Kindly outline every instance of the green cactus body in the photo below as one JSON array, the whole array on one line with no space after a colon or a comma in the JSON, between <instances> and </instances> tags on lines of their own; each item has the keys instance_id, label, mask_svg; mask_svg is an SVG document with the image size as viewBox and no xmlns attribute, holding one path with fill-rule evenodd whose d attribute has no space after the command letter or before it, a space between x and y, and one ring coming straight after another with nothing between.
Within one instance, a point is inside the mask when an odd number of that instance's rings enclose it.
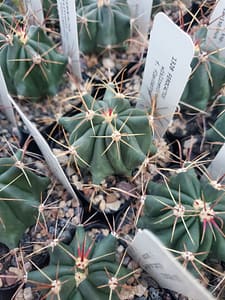
<instances>
[{"instance_id":1,"label":"green cactus body","mask_svg":"<svg viewBox=\"0 0 225 300\"><path fill-rule=\"evenodd\" d=\"M57 3L57 1L55 0L43 0L43 10L45 18L45 19L50 20L58 20L59 16L58 18Z\"/></svg>"},{"instance_id":2,"label":"green cactus body","mask_svg":"<svg viewBox=\"0 0 225 300\"><path fill-rule=\"evenodd\" d=\"M0 3L0 30L1 34L5 34L6 35L13 31L15 26L17 26L17 25L21 19L22 21L22 16L17 13L13 8L3 3Z\"/></svg>"},{"instance_id":3,"label":"green cactus body","mask_svg":"<svg viewBox=\"0 0 225 300\"><path fill-rule=\"evenodd\" d=\"M109 300L109 294L112 293L112 299L116 300L119 299L114 289L119 290L118 284L113 287L111 284L111 280L117 280L121 283L125 281L119 279L129 273L125 268L120 266L115 260L115 253L117 242L116 237L111 234L97 242L91 239L85 232L83 226L77 227L75 236L69 246L61 243L55 246L53 251L50 251L50 261L49 265L40 271L39 270L33 271L28 274L28 280L39 286L44 285L47 287L43 293L49 295L47 299L81 300L92 299L98 299ZM57 284L57 288L52 283Z\"/></svg>"},{"instance_id":4,"label":"green cactus body","mask_svg":"<svg viewBox=\"0 0 225 300\"><path fill-rule=\"evenodd\" d=\"M132 171L136 167L143 162L152 145L152 132L149 123L148 117L146 111L131 107L129 100L122 95L116 92L113 85L109 84L102 100L96 100L87 94L83 96L83 105L81 112L71 117L62 117L59 121L70 134L69 141L76 153L77 163L80 168L87 169L91 172L94 183L99 184L107 175L121 175L130 176Z\"/></svg>"},{"instance_id":5,"label":"green cactus body","mask_svg":"<svg viewBox=\"0 0 225 300\"><path fill-rule=\"evenodd\" d=\"M38 209L40 202L41 193L46 189L49 182L47 178L38 176L25 168L23 172L18 163L21 153L17 153L18 161L14 158L1 158L0 161L0 242L5 243L10 248L14 248L18 246L19 240L26 229L31 225L35 224L38 213Z\"/></svg>"},{"instance_id":6,"label":"green cactus body","mask_svg":"<svg viewBox=\"0 0 225 300\"><path fill-rule=\"evenodd\" d=\"M225 260L225 254L224 250L225 244L225 229L224 225L225 217L225 196L224 191L215 188L208 182L199 180L193 170L189 170L170 177L168 184L164 183L150 183L148 187L148 193L145 204L144 211L144 215L140 218L138 226L142 228L146 228L152 231L165 243L166 247L182 252L188 251L192 253L196 253L205 252L197 258L201 261L209 257L213 257L218 259Z\"/></svg>"},{"instance_id":7,"label":"green cactus body","mask_svg":"<svg viewBox=\"0 0 225 300\"><path fill-rule=\"evenodd\" d=\"M215 122L211 128L206 131L206 139L211 142L217 142L224 143L225 139L225 125L224 127L225 121L225 112L224 108L225 102L225 96L221 96L218 100L218 115Z\"/></svg>"},{"instance_id":8,"label":"green cactus body","mask_svg":"<svg viewBox=\"0 0 225 300\"><path fill-rule=\"evenodd\" d=\"M78 19L78 30L80 49L84 54L100 53L107 49L115 48L117 50L121 50L125 49L124 41L131 37L131 33L130 18L130 14L129 7L126 0L111 1L109 0L95 0L81 1L77 0L76 3Z\"/></svg>"},{"instance_id":9,"label":"green cactus body","mask_svg":"<svg viewBox=\"0 0 225 300\"><path fill-rule=\"evenodd\" d=\"M67 58L56 52L54 44L40 27L35 26L31 26L26 33L26 29L19 26L14 34L5 36L1 36L0 41L1 48L0 55L0 63L6 82L8 88L11 93L18 96L27 97L33 100L37 100L47 96L56 94L58 87L67 64Z\"/></svg>"},{"instance_id":10,"label":"green cactus body","mask_svg":"<svg viewBox=\"0 0 225 300\"><path fill-rule=\"evenodd\" d=\"M205 39L207 32L207 28L203 27L196 33L194 38L196 45L195 57L193 59L191 65L192 69L192 73L181 98L181 101L190 105L198 109L205 111L209 103L213 101L213 97L218 93L222 86L225 82L225 60L220 54L215 52L210 49L209 45L206 45Z\"/></svg>"}]
</instances>

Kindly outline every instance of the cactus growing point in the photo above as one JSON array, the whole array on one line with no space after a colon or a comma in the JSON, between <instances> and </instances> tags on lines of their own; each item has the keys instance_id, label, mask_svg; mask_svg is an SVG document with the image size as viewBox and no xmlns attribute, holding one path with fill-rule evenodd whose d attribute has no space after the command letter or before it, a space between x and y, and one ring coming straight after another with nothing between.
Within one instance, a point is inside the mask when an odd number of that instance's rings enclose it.
<instances>
[{"instance_id":1,"label":"cactus growing point","mask_svg":"<svg viewBox=\"0 0 225 300\"><path fill-rule=\"evenodd\" d=\"M172 176L164 183L155 183L151 182L148 187L148 194L146 198L144 209L144 214L139 220L138 226L153 231L164 243L166 247L177 251L195 253L202 253L198 260L202 261L210 257L225 261L225 254L224 250L225 244L225 229L224 225L225 219L225 193L221 186L213 181L204 180L200 181L192 168L189 170L184 170L177 174Z\"/></svg>"},{"instance_id":2,"label":"cactus growing point","mask_svg":"<svg viewBox=\"0 0 225 300\"><path fill-rule=\"evenodd\" d=\"M99 241L98 242L89 237L82 226L78 226L74 237L70 244L66 245L60 242L54 247L53 251L50 251L50 262L48 266L41 270L37 270L33 271L28 274L28 280L39 288L46 299L62 299L66 300L75 299L84 300L94 298L92 299L106 300L110 299L114 300L118 300L117 292L120 290L120 284L124 282L129 274L127 270L116 262L115 255L117 240L115 236L111 234Z\"/></svg>"},{"instance_id":3,"label":"cactus growing point","mask_svg":"<svg viewBox=\"0 0 225 300\"><path fill-rule=\"evenodd\" d=\"M96 100L89 94L83 94L82 99L83 105L80 111L75 115L71 117L62 117L59 121L70 134L69 142L74 151L75 163L82 169L88 169L92 175L93 182L97 184L101 182L107 175L120 175L131 176L132 170L144 161L147 155L152 149L152 131L150 126L147 112L143 110L132 107L128 99L122 94L117 92L113 84L109 83L106 87L106 91L102 100Z\"/></svg>"},{"instance_id":4,"label":"cactus growing point","mask_svg":"<svg viewBox=\"0 0 225 300\"><path fill-rule=\"evenodd\" d=\"M0 44L1 48L0 53L0 63L6 82L9 92L20 97L26 97L35 100L48 96L55 95L58 89L58 86L61 80L67 64L67 58L56 51L56 46L43 30L43 29L37 26L31 26L27 28L26 24L21 24L17 24L16 29L10 31L6 34L1 35L0 40Z\"/></svg>"}]
</instances>

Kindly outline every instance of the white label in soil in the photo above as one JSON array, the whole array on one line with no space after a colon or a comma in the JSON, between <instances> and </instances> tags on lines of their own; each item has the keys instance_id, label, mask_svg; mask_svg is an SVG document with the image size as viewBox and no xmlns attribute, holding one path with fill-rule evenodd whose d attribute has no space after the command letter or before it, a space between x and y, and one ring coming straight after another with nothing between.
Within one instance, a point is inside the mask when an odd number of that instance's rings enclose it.
<instances>
[{"instance_id":1,"label":"white label in soil","mask_svg":"<svg viewBox=\"0 0 225 300\"><path fill-rule=\"evenodd\" d=\"M220 55L224 56L225 58L225 2L224 0L220 0L215 7L212 14L211 13L209 24L207 28L208 28L206 43L210 46L210 48L216 49L220 49Z\"/></svg>"},{"instance_id":2,"label":"white label in soil","mask_svg":"<svg viewBox=\"0 0 225 300\"><path fill-rule=\"evenodd\" d=\"M17 124L13 108L11 103L10 98L7 87L5 81L2 71L1 66L0 69L0 111L4 113L8 119L16 129L17 125Z\"/></svg>"},{"instance_id":3,"label":"white label in soil","mask_svg":"<svg viewBox=\"0 0 225 300\"><path fill-rule=\"evenodd\" d=\"M224 143L215 157L212 161L208 168L208 173L211 179L214 180L219 180L219 178L224 176L225 172L225 145ZM225 177L220 183L221 183L225 181Z\"/></svg>"},{"instance_id":4,"label":"white label in soil","mask_svg":"<svg viewBox=\"0 0 225 300\"><path fill-rule=\"evenodd\" d=\"M213 300L214 298L204 287L200 285L197 281L189 272L185 270L182 266L174 257L163 245L159 240L154 234L147 230L140 230L136 235L133 242L128 248L128 252L137 262L144 269L157 281L162 288L166 288L178 292L187 297L190 297L189 300Z\"/></svg>"},{"instance_id":5,"label":"white label in soil","mask_svg":"<svg viewBox=\"0 0 225 300\"><path fill-rule=\"evenodd\" d=\"M35 25L42 25L44 21L44 17L43 13L42 4L41 0L24 0L24 2L27 12L29 19L29 23Z\"/></svg>"},{"instance_id":6,"label":"white label in soil","mask_svg":"<svg viewBox=\"0 0 225 300\"><path fill-rule=\"evenodd\" d=\"M59 16L60 26L60 30L62 39L62 43L65 56L66 55L70 58L72 67L72 71L75 77L79 80L81 80L80 60L79 53L78 39L77 26L76 10L75 1L73 0L57 0L57 5Z\"/></svg>"},{"instance_id":7,"label":"white label in soil","mask_svg":"<svg viewBox=\"0 0 225 300\"><path fill-rule=\"evenodd\" d=\"M137 30L137 34L140 35L140 40L144 40L147 38L149 27L150 29L150 23L152 7L152 0L129 0L126 2L128 2L131 12L131 16L134 21L135 33Z\"/></svg>"},{"instance_id":8,"label":"white label in soil","mask_svg":"<svg viewBox=\"0 0 225 300\"><path fill-rule=\"evenodd\" d=\"M155 114L154 126L156 137L162 137L171 121L187 81L191 72L190 64L194 54L194 46L191 38L164 14L160 12L155 17L150 37L144 72L141 90L141 99L136 106L141 107L146 107L147 110L155 104Z\"/></svg>"},{"instance_id":9,"label":"white label in soil","mask_svg":"<svg viewBox=\"0 0 225 300\"><path fill-rule=\"evenodd\" d=\"M9 96L10 102L11 102L23 121L39 148L42 153L44 158L53 174L57 178L73 197L74 201L76 201L78 206L79 206L79 201L76 194L73 189L73 188L65 174L56 157L53 153L51 149L46 141L34 124L29 120L12 97Z\"/></svg>"}]
</instances>

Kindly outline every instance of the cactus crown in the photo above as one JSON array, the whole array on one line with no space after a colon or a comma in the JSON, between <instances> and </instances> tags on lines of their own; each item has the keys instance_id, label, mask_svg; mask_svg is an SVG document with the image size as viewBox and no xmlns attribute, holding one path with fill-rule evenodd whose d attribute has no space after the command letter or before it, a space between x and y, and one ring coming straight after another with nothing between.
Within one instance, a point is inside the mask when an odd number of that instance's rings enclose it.
<instances>
[{"instance_id":1,"label":"cactus crown","mask_svg":"<svg viewBox=\"0 0 225 300\"><path fill-rule=\"evenodd\" d=\"M79 299L84 300L89 298L108 300L110 294L110 299L118 300L116 291L119 289L119 282L123 282L128 272L120 265L115 261L115 253L117 241L115 236L111 234L99 241L94 240L85 233L83 226L78 226L74 237L69 246L59 242L50 253L50 265L41 270L37 270L29 273L28 278L31 282L44 287L43 292L46 296L66 299Z\"/></svg>"},{"instance_id":2,"label":"cactus crown","mask_svg":"<svg viewBox=\"0 0 225 300\"><path fill-rule=\"evenodd\" d=\"M10 31L6 34L1 36L0 41L1 48L0 53L0 63L6 82L9 91L13 94L22 97L26 97L34 100L38 100L49 95L53 95L57 92L59 84L61 80L67 64L67 58L56 51L56 46L41 28L37 26L27 26L26 23L18 23L15 31Z\"/></svg>"},{"instance_id":3,"label":"cactus crown","mask_svg":"<svg viewBox=\"0 0 225 300\"><path fill-rule=\"evenodd\" d=\"M225 244L225 229L224 225L225 217L224 213L225 209L225 195L219 184L216 185L214 181L203 180L199 180L193 169L179 173L170 177L168 182L162 183L155 183L151 182L148 187L148 194L145 203L144 214L139 221L139 226L143 228L147 228L154 232L165 244L167 247L176 251L195 253L201 253L200 262L209 257L225 260L224 250Z\"/></svg>"},{"instance_id":4,"label":"cactus crown","mask_svg":"<svg viewBox=\"0 0 225 300\"><path fill-rule=\"evenodd\" d=\"M74 155L76 164L82 169L87 169L91 172L94 183L100 183L107 175L121 175L130 176L135 167L142 163L151 150L152 144L152 133L147 114L145 111L132 107L128 99L117 93L113 84L106 85L106 90L103 99L99 100L94 99L91 95L87 94L82 96L82 101L83 105L80 111L75 115L71 117L63 117L58 121L63 125L70 135L69 141L71 146L75 150Z\"/></svg>"}]
</instances>

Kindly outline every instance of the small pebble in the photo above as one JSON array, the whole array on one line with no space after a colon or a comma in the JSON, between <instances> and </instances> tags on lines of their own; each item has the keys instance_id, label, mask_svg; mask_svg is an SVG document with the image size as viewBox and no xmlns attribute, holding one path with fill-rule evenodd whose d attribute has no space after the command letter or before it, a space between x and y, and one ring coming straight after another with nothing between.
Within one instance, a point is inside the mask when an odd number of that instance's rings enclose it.
<instances>
[{"instance_id":1,"label":"small pebble","mask_svg":"<svg viewBox=\"0 0 225 300\"><path fill-rule=\"evenodd\" d=\"M108 212L108 210L111 211L109 210L114 211L118 211L121 205L121 201L117 200L118 201L115 201L111 203L106 203L106 208Z\"/></svg>"},{"instance_id":2,"label":"small pebble","mask_svg":"<svg viewBox=\"0 0 225 300\"><path fill-rule=\"evenodd\" d=\"M28 287L24 289L24 300L32 300L35 298L33 296L31 287Z\"/></svg>"},{"instance_id":3,"label":"small pebble","mask_svg":"<svg viewBox=\"0 0 225 300\"><path fill-rule=\"evenodd\" d=\"M104 67L107 69L111 69L115 67L115 65L114 61L110 58L103 58L102 62Z\"/></svg>"},{"instance_id":4,"label":"small pebble","mask_svg":"<svg viewBox=\"0 0 225 300\"><path fill-rule=\"evenodd\" d=\"M162 298L160 294L160 290L158 289L153 288L155 287L150 287L149 290L150 299L153 300L162 300Z\"/></svg>"}]
</instances>

